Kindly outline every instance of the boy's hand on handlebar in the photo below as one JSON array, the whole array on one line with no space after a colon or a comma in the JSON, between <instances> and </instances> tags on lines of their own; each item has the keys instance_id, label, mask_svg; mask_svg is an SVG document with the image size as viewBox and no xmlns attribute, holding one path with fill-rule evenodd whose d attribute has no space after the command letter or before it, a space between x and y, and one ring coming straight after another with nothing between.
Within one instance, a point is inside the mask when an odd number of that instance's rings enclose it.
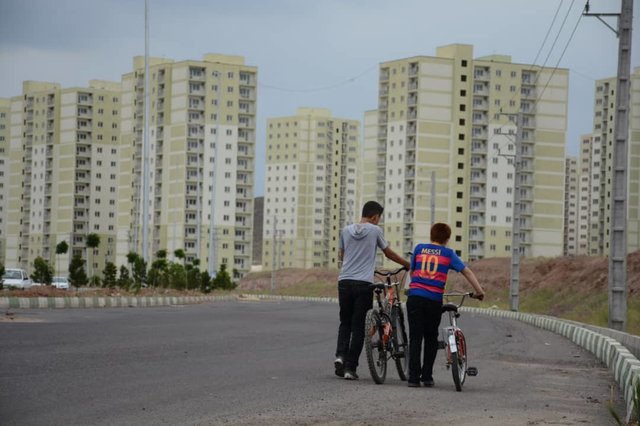
<instances>
[{"instance_id":1,"label":"boy's hand on handlebar","mask_svg":"<svg viewBox=\"0 0 640 426\"><path fill-rule=\"evenodd\" d=\"M470 297L477 299L481 301L483 300L485 295L484 292L479 292L481 293L475 293Z\"/></svg>"}]
</instances>

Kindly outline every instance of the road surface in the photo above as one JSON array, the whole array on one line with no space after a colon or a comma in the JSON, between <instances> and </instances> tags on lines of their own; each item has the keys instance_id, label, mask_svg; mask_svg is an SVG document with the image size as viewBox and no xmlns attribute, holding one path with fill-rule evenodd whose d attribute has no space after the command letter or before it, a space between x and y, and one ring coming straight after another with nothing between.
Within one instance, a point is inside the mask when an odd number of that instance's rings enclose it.
<instances>
[{"instance_id":1,"label":"road surface","mask_svg":"<svg viewBox=\"0 0 640 426\"><path fill-rule=\"evenodd\" d=\"M465 425L557 425L612 424L612 418L605 405L613 393L617 409L624 414L618 390L609 371L587 352L562 337L515 321L464 314L460 322L468 339L471 363L479 369L479 376L468 378L462 393L457 393L440 351L435 365L435 388L407 388L390 364L386 384L375 385L368 374L364 350L359 364L360 381L352 382L334 377L333 368L338 306L330 303L253 301L152 308L74 309L64 310L15 310L0 321L0 417L2 425L219 425L370 425L385 424L408 425L448 424Z\"/></svg>"}]
</instances>

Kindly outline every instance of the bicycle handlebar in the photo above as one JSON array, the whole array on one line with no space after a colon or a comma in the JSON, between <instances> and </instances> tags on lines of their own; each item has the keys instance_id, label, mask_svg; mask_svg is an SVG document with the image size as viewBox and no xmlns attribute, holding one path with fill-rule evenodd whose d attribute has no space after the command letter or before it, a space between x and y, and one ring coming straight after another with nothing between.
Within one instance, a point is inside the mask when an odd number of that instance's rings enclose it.
<instances>
[{"instance_id":1,"label":"bicycle handlebar","mask_svg":"<svg viewBox=\"0 0 640 426\"><path fill-rule=\"evenodd\" d=\"M448 297L452 296L453 297L465 297L467 296L473 298L474 294L473 292L469 292L459 293L452 292L450 293L444 293L443 296Z\"/></svg>"},{"instance_id":2,"label":"bicycle handlebar","mask_svg":"<svg viewBox=\"0 0 640 426\"><path fill-rule=\"evenodd\" d=\"M395 275L403 271L409 270L405 267L403 266L395 270L376 270L373 272L377 275L388 277Z\"/></svg>"}]
</instances>

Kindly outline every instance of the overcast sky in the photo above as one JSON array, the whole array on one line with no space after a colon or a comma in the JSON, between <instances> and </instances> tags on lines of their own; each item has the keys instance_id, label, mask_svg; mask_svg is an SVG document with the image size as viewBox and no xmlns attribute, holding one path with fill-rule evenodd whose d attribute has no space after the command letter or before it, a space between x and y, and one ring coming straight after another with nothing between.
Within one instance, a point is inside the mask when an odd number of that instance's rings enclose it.
<instances>
[{"instance_id":1,"label":"overcast sky","mask_svg":"<svg viewBox=\"0 0 640 426\"><path fill-rule=\"evenodd\" d=\"M204 53L224 53L244 56L247 64L257 66L259 75L257 130L256 195L263 195L265 122L267 118L291 115L301 106L330 108L335 116L362 120L364 111L376 108L378 68L379 62L419 55L434 56L437 46L455 43L474 44L474 57L495 54L511 55L515 63L533 63L559 6L557 18L542 52L535 64L542 65L548 55L547 66L555 66L574 29L575 33L559 66L570 69L569 119L567 137L567 154L577 154L579 136L592 130L594 80L614 76L617 70L617 37L595 18L584 17L579 21L585 0L460 0L452 1L428 0L150 0L150 54L177 60L201 59ZM90 79L120 80L121 75L132 70L132 56L144 54L144 0L0 0L0 98L20 95L22 80L61 82L63 87L86 86ZM591 0L591 12L620 12L620 0ZM640 27L635 17L634 24L632 68L640 65ZM635 16L640 14L636 1ZM556 46L549 50L557 35Z\"/></svg>"}]
</instances>

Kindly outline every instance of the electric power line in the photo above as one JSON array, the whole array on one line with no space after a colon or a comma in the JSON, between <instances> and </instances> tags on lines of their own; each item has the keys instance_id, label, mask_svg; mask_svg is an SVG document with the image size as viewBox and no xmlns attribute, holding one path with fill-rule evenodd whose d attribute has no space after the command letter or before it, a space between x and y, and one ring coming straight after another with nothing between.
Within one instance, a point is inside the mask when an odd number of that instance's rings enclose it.
<instances>
[{"instance_id":1,"label":"electric power line","mask_svg":"<svg viewBox=\"0 0 640 426\"><path fill-rule=\"evenodd\" d=\"M277 90L279 91L293 93L305 93L323 91L333 89L353 82L357 80L370 72L374 69L378 67L378 64L375 64L359 74L352 77L330 85L313 88L303 88L301 89L280 87L272 85L264 84L258 84L258 86L267 89Z\"/></svg>"},{"instance_id":2,"label":"electric power line","mask_svg":"<svg viewBox=\"0 0 640 426\"><path fill-rule=\"evenodd\" d=\"M535 102L536 104L540 101L553 77L558 67L566 52L568 47L571 42L574 35L582 18L582 13L581 13L564 48L548 80L539 96Z\"/></svg>"}]
</instances>

